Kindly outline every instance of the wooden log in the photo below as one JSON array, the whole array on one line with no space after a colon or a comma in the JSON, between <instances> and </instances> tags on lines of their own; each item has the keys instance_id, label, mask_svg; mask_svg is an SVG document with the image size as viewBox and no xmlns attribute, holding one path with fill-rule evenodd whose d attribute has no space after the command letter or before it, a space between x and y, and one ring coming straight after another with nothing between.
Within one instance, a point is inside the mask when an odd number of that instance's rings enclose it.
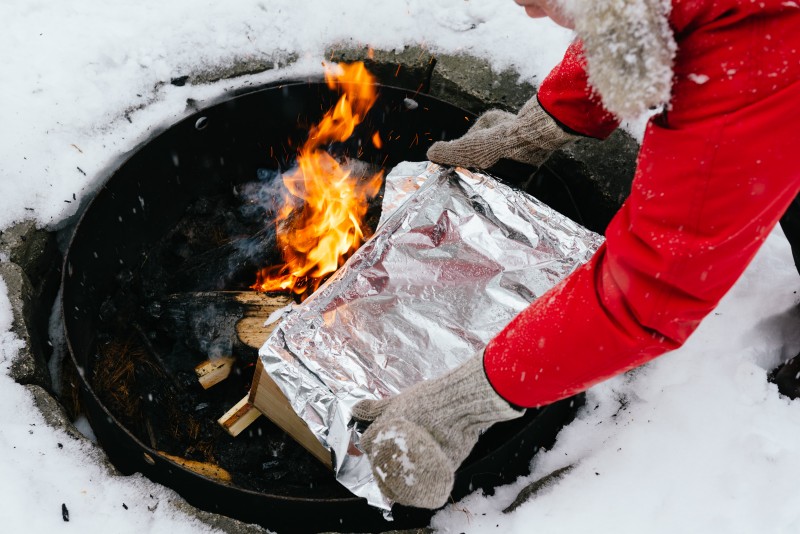
<instances>
[{"instance_id":1,"label":"wooden log","mask_svg":"<svg viewBox=\"0 0 800 534\"><path fill-rule=\"evenodd\" d=\"M170 294L161 301L163 312L162 328L183 339L189 348L204 352L206 357L212 357L213 353L225 355L235 354L237 348L247 351L258 350L276 325L264 327L263 322L275 311L293 303L292 296L260 293L253 291L208 291Z\"/></svg>"},{"instance_id":2,"label":"wooden log","mask_svg":"<svg viewBox=\"0 0 800 534\"><path fill-rule=\"evenodd\" d=\"M158 450L158 454L180 465L205 477L214 479L223 482L232 482L232 477L228 471L215 464L191 460L178 456L169 454Z\"/></svg>"},{"instance_id":3,"label":"wooden log","mask_svg":"<svg viewBox=\"0 0 800 534\"><path fill-rule=\"evenodd\" d=\"M238 302L245 306L243 316L236 324L235 328L238 339L245 345L258 350L281 321L276 321L268 325L263 325L272 313L294 303L289 295L271 295L249 291L236 297Z\"/></svg>"},{"instance_id":4,"label":"wooden log","mask_svg":"<svg viewBox=\"0 0 800 534\"><path fill-rule=\"evenodd\" d=\"M166 296L161 303L166 314L181 318L186 315L197 315L213 306L215 313L232 314L249 317L261 316L265 319L274 311L291 304L293 300L290 295L264 293L253 291L203 291L199 292L174 293Z\"/></svg>"},{"instance_id":5,"label":"wooden log","mask_svg":"<svg viewBox=\"0 0 800 534\"><path fill-rule=\"evenodd\" d=\"M262 414L249 401L249 395L243 398L219 419L218 422L231 436L236 437Z\"/></svg>"},{"instance_id":6,"label":"wooden log","mask_svg":"<svg viewBox=\"0 0 800 534\"><path fill-rule=\"evenodd\" d=\"M204 389L208 389L224 380L230 375L233 365L236 360L234 357L223 357L204 361L195 367L195 372L199 382Z\"/></svg>"},{"instance_id":7,"label":"wooden log","mask_svg":"<svg viewBox=\"0 0 800 534\"><path fill-rule=\"evenodd\" d=\"M325 448L311 431L306 423L294 410L289 401L274 381L264 369L260 359L257 363L254 378L249 397L249 403L287 433L297 442L328 468L333 470L331 454L329 450Z\"/></svg>"},{"instance_id":8,"label":"wooden log","mask_svg":"<svg viewBox=\"0 0 800 534\"><path fill-rule=\"evenodd\" d=\"M281 390L264 369L261 361L257 360L250 394L238 403L219 419L219 423L234 437L238 435L260 415L264 415L277 425L327 467L333 469L331 454L319 441L302 418L298 416ZM279 322L267 326L263 324L272 312L288 305L293 301L287 296L271 296L258 293L241 293L234 298L245 305L244 316L236 323L236 332L240 341L256 350L260 348Z\"/></svg>"},{"instance_id":9,"label":"wooden log","mask_svg":"<svg viewBox=\"0 0 800 534\"><path fill-rule=\"evenodd\" d=\"M238 340L248 347L258 351L280 322L279 320L269 325L264 326L265 317L244 317L236 323L235 328Z\"/></svg>"}]
</instances>

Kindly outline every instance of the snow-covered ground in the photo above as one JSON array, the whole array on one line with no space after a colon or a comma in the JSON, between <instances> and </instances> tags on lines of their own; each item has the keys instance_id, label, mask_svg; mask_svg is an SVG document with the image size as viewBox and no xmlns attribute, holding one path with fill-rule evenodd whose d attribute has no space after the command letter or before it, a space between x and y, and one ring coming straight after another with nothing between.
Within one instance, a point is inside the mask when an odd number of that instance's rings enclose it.
<instances>
[{"instance_id":1,"label":"snow-covered ground","mask_svg":"<svg viewBox=\"0 0 800 534\"><path fill-rule=\"evenodd\" d=\"M195 1L4 0L0 5L0 59L0 228L28 217L51 229L63 228L104 178L104 170L153 131L184 116L187 98L206 102L242 85L319 74L325 48L335 43L366 44L385 49L423 43L434 51L465 52L488 59L497 69L512 67L526 77L542 77L559 59L571 35L546 21L530 21L511 0L403 0L330 2L277 0ZM800 472L800 402L788 402L766 380L766 371L800 349L800 316L796 310L800 285L785 239L776 231L742 279L684 347L631 374L592 389L587 407L576 421L562 432L553 450L537 456L532 477L499 490L494 497L475 495L438 513L432 524L443 531L462 532L775 532L800 532L800 492L796 491L796 473ZM140 477L110 478L99 464L96 451L44 425L27 392L4 375L6 365L0 366L0 528L4 532L49 532L60 528L83 532L197 532L206 529L169 505L173 493ZM169 79L250 57L281 63L291 52L300 57L292 66L210 85L174 87ZM578 464L562 481L510 515L500 513L528 481L573 462ZM0 364L19 348L9 329L11 321L6 289L0 282ZM69 509L70 523L62 520L62 502Z\"/></svg>"}]
</instances>

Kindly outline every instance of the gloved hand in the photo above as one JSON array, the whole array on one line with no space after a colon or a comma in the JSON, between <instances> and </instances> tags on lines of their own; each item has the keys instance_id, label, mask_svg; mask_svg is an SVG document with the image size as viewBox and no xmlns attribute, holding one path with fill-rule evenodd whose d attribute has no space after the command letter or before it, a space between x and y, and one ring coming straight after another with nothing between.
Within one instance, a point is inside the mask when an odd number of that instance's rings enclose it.
<instances>
[{"instance_id":1,"label":"gloved hand","mask_svg":"<svg viewBox=\"0 0 800 534\"><path fill-rule=\"evenodd\" d=\"M454 473L473 448L481 433L495 423L521 417L525 411L514 408L494 391L485 374L482 354L472 358L457 368L438 378L418 383L397 396L377 401L362 401L353 408L353 416L360 421L373 421L362 437L361 443L370 460L374 475L383 494L392 501L409 506L432 509L444 506L453 487Z\"/></svg>"},{"instance_id":2,"label":"gloved hand","mask_svg":"<svg viewBox=\"0 0 800 534\"><path fill-rule=\"evenodd\" d=\"M517 115L496 109L485 112L462 137L453 141L434 143L427 152L428 159L439 164L485 169L497 163L499 159L505 158L539 167L551 153L579 136L566 132L540 106L535 96L522 107Z\"/></svg>"}]
</instances>

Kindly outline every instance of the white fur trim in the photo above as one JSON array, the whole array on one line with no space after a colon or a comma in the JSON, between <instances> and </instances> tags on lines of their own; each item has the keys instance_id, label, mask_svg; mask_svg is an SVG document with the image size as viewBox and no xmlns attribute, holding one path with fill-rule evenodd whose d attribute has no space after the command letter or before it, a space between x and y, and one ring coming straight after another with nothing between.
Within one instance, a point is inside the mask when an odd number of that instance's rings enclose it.
<instances>
[{"instance_id":1,"label":"white fur trim","mask_svg":"<svg viewBox=\"0 0 800 534\"><path fill-rule=\"evenodd\" d=\"M600 96L606 109L621 118L631 118L657 106L669 104L673 73L672 67L677 47L668 19L671 8L671 0L558 0L565 14L572 19L579 38L583 41L590 83Z\"/></svg>"}]
</instances>

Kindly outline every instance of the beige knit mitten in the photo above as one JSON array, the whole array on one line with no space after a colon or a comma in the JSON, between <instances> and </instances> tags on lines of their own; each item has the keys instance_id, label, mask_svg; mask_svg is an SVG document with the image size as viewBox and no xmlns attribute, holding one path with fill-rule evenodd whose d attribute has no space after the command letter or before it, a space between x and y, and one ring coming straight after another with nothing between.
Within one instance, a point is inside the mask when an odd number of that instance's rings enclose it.
<instances>
[{"instance_id":1,"label":"beige knit mitten","mask_svg":"<svg viewBox=\"0 0 800 534\"><path fill-rule=\"evenodd\" d=\"M540 106L536 97L532 97L523 107L517 115L499 110L490 110L481 115L469 131L460 138L450 142L435 142L426 153L429 160L440 164L485 169L495 164L502 158L513 160L539 167L549 156L552 152L578 137L565 131Z\"/></svg>"},{"instance_id":2,"label":"beige knit mitten","mask_svg":"<svg viewBox=\"0 0 800 534\"><path fill-rule=\"evenodd\" d=\"M373 421L362 437L361 445L369 457L374 475L383 494L392 501L409 506L432 509L444 506L453 487L455 471L472 450L481 433L495 423L520 417L524 412L513 407L496 393L488 381L483 368L483 358L480 354L439 378L418 383L397 396L377 401L362 401L353 408L353 417L360 421Z\"/></svg>"}]
</instances>

